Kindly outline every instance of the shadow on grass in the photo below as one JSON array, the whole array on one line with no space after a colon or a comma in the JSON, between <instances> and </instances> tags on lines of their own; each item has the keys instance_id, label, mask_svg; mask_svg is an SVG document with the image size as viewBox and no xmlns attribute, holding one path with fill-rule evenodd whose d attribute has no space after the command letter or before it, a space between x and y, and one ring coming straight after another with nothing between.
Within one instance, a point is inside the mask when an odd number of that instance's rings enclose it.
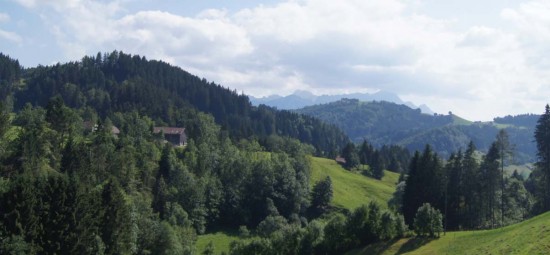
<instances>
[{"instance_id":1,"label":"shadow on grass","mask_svg":"<svg viewBox=\"0 0 550 255\"><path fill-rule=\"evenodd\" d=\"M394 239L392 240L379 242L365 246L365 247L352 250L346 253L346 255L379 255L387 252L394 247L399 247L398 243L402 241L402 239Z\"/></svg>"},{"instance_id":2,"label":"shadow on grass","mask_svg":"<svg viewBox=\"0 0 550 255\"><path fill-rule=\"evenodd\" d=\"M413 251L425 245L435 239L430 238L420 238L416 237L410 239L400 247L396 254L401 254Z\"/></svg>"},{"instance_id":3,"label":"shadow on grass","mask_svg":"<svg viewBox=\"0 0 550 255\"><path fill-rule=\"evenodd\" d=\"M411 238L409 239L396 239L388 241L380 242L366 246L362 248L356 249L345 254L347 255L370 255L391 254L401 254L413 251L435 239L423 238Z\"/></svg>"}]
</instances>

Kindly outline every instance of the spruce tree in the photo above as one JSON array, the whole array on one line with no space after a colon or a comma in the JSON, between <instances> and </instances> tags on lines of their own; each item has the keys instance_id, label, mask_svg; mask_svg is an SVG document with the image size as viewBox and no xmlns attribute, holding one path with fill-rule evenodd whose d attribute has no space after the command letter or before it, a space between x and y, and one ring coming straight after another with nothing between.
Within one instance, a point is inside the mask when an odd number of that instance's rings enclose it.
<instances>
[{"instance_id":1,"label":"spruce tree","mask_svg":"<svg viewBox=\"0 0 550 255\"><path fill-rule=\"evenodd\" d=\"M545 109L545 113L540 117L537 123L535 133L535 138L537 145L538 152L537 153L538 160L536 164L538 172L539 170L541 175L538 186L539 190L538 195L539 205L543 211L548 211L550 208L550 106L546 105Z\"/></svg>"}]
</instances>

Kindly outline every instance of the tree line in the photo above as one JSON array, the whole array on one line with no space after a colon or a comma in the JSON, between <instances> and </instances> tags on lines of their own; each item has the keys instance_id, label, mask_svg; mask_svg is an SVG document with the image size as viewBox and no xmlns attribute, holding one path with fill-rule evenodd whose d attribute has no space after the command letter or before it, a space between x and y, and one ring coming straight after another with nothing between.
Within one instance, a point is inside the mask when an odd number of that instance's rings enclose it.
<instances>
[{"instance_id":1,"label":"tree line","mask_svg":"<svg viewBox=\"0 0 550 255\"><path fill-rule=\"evenodd\" d=\"M380 179L384 176L384 170L392 171L397 173L401 173L405 172L410 156L408 149L395 145L385 145L378 149L374 148L368 141L364 140L359 147L352 143L348 143L342 150L340 154L344 161L343 166L349 170L357 169L363 172L365 175ZM368 165L368 169L364 167Z\"/></svg>"},{"instance_id":2,"label":"tree line","mask_svg":"<svg viewBox=\"0 0 550 255\"><path fill-rule=\"evenodd\" d=\"M500 131L486 154L482 156L476 149L474 143L470 143L465 151L460 150L452 154L445 163L432 149L430 145L426 145L423 152L415 152L410 162L407 174L397 188L389 206L404 214L406 224L412 224L418 208L424 203L428 203L444 213L444 224L447 229L454 230L495 228L522 221L531 216L550 210L550 108L546 106L545 113L538 119L534 135L538 150L536 167L527 180L516 172L507 175L504 167L513 162L514 145L510 143L509 136L505 130Z\"/></svg>"}]
</instances>

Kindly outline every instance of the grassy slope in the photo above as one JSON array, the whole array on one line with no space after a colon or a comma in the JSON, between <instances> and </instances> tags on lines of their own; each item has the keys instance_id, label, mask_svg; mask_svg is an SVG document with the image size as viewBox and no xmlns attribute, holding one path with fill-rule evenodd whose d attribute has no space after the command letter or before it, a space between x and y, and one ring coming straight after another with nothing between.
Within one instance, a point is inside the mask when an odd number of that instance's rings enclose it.
<instances>
[{"instance_id":1,"label":"grassy slope","mask_svg":"<svg viewBox=\"0 0 550 255\"><path fill-rule=\"evenodd\" d=\"M385 172L385 176L381 181L370 178L357 173L350 172L344 169L333 160L313 157L311 159L311 187L316 182L324 178L328 175L332 178L334 195L333 202L333 206L349 209L353 209L363 204L366 204L373 200L378 202L381 206L386 207L388 201L391 197L394 191L399 175L392 172ZM215 253L218 254L223 251L228 252L231 241L240 239L237 234L225 231L222 231L198 236L197 244L197 250L200 254L211 240L215 247Z\"/></svg>"},{"instance_id":2,"label":"grassy slope","mask_svg":"<svg viewBox=\"0 0 550 255\"><path fill-rule=\"evenodd\" d=\"M330 176L333 183L333 199L332 203L334 206L349 209L353 209L363 204L367 204L371 201L376 201L383 207L387 207L387 202L391 197L394 191L399 175L395 173L386 171L384 177L381 181L366 177L358 173L351 172L344 169L333 160L321 158L311 157L311 185L318 181Z\"/></svg>"},{"instance_id":3,"label":"grassy slope","mask_svg":"<svg viewBox=\"0 0 550 255\"><path fill-rule=\"evenodd\" d=\"M465 119L453 114L452 116L453 120L452 124L457 125L470 125L474 122Z\"/></svg>"},{"instance_id":4,"label":"grassy slope","mask_svg":"<svg viewBox=\"0 0 550 255\"><path fill-rule=\"evenodd\" d=\"M198 239L196 243L196 247L199 254L203 254L202 253L210 241L212 241L214 248L215 254L219 254L222 252L228 252L230 243L233 241L239 240L241 238L237 234L230 231L217 231L219 232L210 233L203 235L198 236Z\"/></svg>"},{"instance_id":5,"label":"grassy slope","mask_svg":"<svg viewBox=\"0 0 550 255\"><path fill-rule=\"evenodd\" d=\"M415 239L403 239L389 243L380 244L368 246L363 249L350 252L349 255L372 254L450 254L540 254L550 254L550 213L547 213L517 224L494 230L474 231L451 232L437 240L427 241Z\"/></svg>"}]
</instances>

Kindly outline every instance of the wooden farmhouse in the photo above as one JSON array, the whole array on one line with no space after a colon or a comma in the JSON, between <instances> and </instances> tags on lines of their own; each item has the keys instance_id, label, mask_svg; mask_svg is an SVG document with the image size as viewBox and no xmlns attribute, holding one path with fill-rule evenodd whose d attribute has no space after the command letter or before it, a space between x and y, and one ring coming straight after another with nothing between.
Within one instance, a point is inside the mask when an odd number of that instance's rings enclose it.
<instances>
[{"instance_id":1,"label":"wooden farmhouse","mask_svg":"<svg viewBox=\"0 0 550 255\"><path fill-rule=\"evenodd\" d=\"M186 145L187 141L187 137L185 133L185 128L171 127L154 127L153 133L158 134L158 133L162 133L166 141L169 142L175 146L182 146Z\"/></svg>"}]
</instances>

